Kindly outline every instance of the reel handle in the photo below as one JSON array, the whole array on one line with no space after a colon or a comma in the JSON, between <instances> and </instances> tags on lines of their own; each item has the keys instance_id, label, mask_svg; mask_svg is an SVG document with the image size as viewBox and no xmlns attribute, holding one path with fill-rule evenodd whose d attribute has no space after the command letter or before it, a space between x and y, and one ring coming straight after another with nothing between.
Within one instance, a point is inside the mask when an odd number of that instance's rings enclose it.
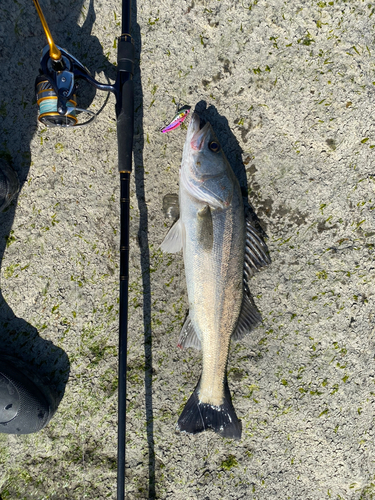
<instances>
[{"instance_id":1,"label":"reel handle","mask_svg":"<svg viewBox=\"0 0 375 500\"><path fill-rule=\"evenodd\" d=\"M41 21L49 46L49 51L51 59L57 62L61 61L61 53L60 51L55 44L45 18L38 0L34 0L34 2L36 9Z\"/></svg>"}]
</instances>

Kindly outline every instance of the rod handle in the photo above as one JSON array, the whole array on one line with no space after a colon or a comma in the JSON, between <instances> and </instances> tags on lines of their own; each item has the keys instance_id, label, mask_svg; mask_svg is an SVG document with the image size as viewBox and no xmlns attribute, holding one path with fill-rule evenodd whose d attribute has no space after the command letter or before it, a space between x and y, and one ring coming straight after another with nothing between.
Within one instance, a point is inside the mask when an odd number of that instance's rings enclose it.
<instances>
[{"instance_id":1,"label":"rod handle","mask_svg":"<svg viewBox=\"0 0 375 500\"><path fill-rule=\"evenodd\" d=\"M117 116L117 128L118 150L118 168L119 172L132 172L132 154L133 144L134 122L134 88L133 81L128 73L129 78L123 83L121 89L120 104Z\"/></svg>"}]
</instances>

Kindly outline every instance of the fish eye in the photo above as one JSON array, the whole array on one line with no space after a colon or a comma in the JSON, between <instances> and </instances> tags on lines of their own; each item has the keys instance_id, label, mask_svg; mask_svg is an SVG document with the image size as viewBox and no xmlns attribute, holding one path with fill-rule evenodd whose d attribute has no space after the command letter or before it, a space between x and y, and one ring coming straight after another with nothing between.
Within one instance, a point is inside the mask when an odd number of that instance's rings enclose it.
<instances>
[{"instance_id":1,"label":"fish eye","mask_svg":"<svg viewBox=\"0 0 375 500\"><path fill-rule=\"evenodd\" d=\"M218 142L214 141L211 141L208 146L211 151L215 153L219 151L220 150L220 146Z\"/></svg>"}]
</instances>

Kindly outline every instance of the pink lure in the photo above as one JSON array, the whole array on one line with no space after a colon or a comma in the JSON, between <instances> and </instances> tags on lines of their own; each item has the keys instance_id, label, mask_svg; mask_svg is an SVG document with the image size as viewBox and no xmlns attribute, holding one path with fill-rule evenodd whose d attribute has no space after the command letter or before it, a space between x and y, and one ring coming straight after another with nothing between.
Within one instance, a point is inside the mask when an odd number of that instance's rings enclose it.
<instances>
[{"instance_id":1,"label":"pink lure","mask_svg":"<svg viewBox=\"0 0 375 500\"><path fill-rule=\"evenodd\" d=\"M163 133L165 133L175 129L179 127L184 121L190 112L191 108L190 106L183 106L183 107L179 109L177 113L171 122L165 127L160 131Z\"/></svg>"}]
</instances>

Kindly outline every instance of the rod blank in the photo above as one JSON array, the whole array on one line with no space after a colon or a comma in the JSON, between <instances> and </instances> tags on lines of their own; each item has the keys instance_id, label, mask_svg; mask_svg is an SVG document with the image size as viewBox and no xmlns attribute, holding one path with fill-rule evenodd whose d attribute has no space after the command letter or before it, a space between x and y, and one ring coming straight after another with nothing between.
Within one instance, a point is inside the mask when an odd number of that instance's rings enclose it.
<instances>
[{"instance_id":1,"label":"rod blank","mask_svg":"<svg viewBox=\"0 0 375 500\"><path fill-rule=\"evenodd\" d=\"M125 494L125 461L126 439L126 396L127 350L128 314L129 251L130 188L130 177L132 170L132 157L134 126L134 86L133 82L134 66L134 46L130 35L131 17L131 0L122 0L122 34L118 39L118 71L116 84L118 89L116 106L118 151L118 169L120 173L120 264L119 339L118 388L118 445L117 468L117 500L124 500Z\"/></svg>"}]
</instances>

